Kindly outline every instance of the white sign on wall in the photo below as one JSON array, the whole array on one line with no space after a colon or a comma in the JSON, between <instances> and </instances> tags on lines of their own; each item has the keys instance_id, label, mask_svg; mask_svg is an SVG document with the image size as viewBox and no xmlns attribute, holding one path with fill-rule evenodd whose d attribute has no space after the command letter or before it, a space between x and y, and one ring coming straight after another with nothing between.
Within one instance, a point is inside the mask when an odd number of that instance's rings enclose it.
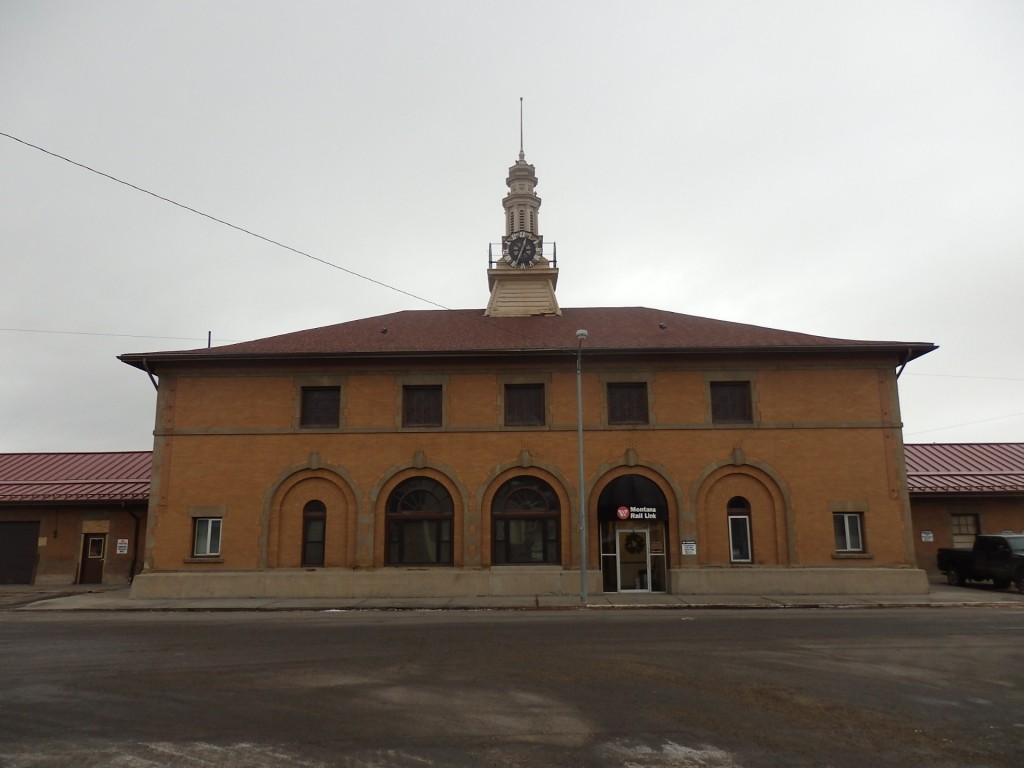
<instances>
[{"instance_id":1,"label":"white sign on wall","mask_svg":"<svg viewBox=\"0 0 1024 768\"><path fill-rule=\"evenodd\" d=\"M697 544L695 540L684 540L682 543L682 555L687 556L697 556Z\"/></svg>"},{"instance_id":2,"label":"white sign on wall","mask_svg":"<svg viewBox=\"0 0 1024 768\"><path fill-rule=\"evenodd\" d=\"M116 554L123 555L128 553L128 539L126 538L122 539L118 538L116 544Z\"/></svg>"}]
</instances>

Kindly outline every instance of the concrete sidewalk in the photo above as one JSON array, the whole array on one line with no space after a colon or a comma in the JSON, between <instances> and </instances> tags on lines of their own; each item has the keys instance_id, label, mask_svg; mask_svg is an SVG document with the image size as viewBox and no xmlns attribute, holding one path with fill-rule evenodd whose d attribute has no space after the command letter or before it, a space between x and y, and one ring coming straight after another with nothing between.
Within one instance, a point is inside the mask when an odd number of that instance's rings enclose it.
<instances>
[{"instance_id":1,"label":"concrete sidewalk","mask_svg":"<svg viewBox=\"0 0 1024 768\"><path fill-rule=\"evenodd\" d=\"M40 587L25 585L0 585L0 610L43 611L313 611L336 610L545 610L659 608L666 609L743 609L945 607L994 606L1024 608L1024 596L1015 591L995 589L989 586L954 587L943 584L932 584L928 595L671 595L655 593L591 595L584 606L578 596L460 597L440 598L321 598L309 599L249 598L161 599L131 599L128 587L106 587L95 585Z\"/></svg>"}]
</instances>

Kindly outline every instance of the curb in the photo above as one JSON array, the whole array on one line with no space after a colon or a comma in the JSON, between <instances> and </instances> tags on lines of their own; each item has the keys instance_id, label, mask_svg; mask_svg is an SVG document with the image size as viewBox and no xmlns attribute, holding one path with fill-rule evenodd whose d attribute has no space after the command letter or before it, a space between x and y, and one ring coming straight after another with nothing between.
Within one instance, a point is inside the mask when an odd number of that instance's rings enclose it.
<instances>
[{"instance_id":1,"label":"curb","mask_svg":"<svg viewBox=\"0 0 1024 768\"><path fill-rule=\"evenodd\" d=\"M180 605L142 601L135 605L113 604L82 604L46 605L67 595L60 595L0 606L0 612L9 611L44 613L175 613L191 613L358 612L438 612L631 611L640 610L681 611L756 611L811 610L834 611L912 609L1024 608L1024 602L1006 601L992 601L832 602L828 601L741 603L663 603L556 605L490 605L486 604L432 605L398 604L346 605L290 605L285 602L271 605L204 605L199 601L184 601Z\"/></svg>"}]
</instances>

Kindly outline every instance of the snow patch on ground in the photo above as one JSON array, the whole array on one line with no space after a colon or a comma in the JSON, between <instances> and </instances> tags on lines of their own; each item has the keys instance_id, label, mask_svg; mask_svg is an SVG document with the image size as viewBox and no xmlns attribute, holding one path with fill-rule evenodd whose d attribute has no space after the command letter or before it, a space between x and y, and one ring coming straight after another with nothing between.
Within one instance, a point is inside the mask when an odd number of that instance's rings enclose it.
<instances>
[{"instance_id":1,"label":"snow patch on ground","mask_svg":"<svg viewBox=\"0 0 1024 768\"><path fill-rule=\"evenodd\" d=\"M730 754L705 744L699 748L693 748L666 741L657 748L645 744L620 741L605 746L608 751L621 757L623 768L741 768Z\"/></svg>"},{"instance_id":2,"label":"snow patch on ground","mask_svg":"<svg viewBox=\"0 0 1024 768\"><path fill-rule=\"evenodd\" d=\"M247 742L220 745L203 742L140 742L117 744L49 741L14 751L0 749L0 764L5 768L48 768L55 765L75 765L87 768L256 768L443 768L476 764L471 756L448 752L435 746L425 750L411 749L356 750L351 754L338 753L329 763L303 757L285 745L258 744ZM619 740L602 744L582 745L569 749L593 765L620 768L741 768L728 753L707 745L694 748L667 741L653 746L634 740ZM477 754L481 764L511 768L530 768L547 765L552 753L536 743L525 749L506 744L486 749ZM559 745L554 752L564 754L565 745Z\"/></svg>"}]
</instances>

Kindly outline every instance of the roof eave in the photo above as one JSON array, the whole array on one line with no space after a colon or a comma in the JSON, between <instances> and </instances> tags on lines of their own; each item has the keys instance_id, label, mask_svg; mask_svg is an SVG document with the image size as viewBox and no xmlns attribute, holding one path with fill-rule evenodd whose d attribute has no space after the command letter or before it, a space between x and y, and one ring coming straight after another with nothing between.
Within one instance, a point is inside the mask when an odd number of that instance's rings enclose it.
<instances>
[{"instance_id":1,"label":"roof eave","mask_svg":"<svg viewBox=\"0 0 1024 768\"><path fill-rule=\"evenodd\" d=\"M448 358L489 358L513 355L550 356L575 355L578 347L569 346L562 348L509 348L426 350L393 350L346 352L316 352L220 353L204 350L177 353L125 354L117 356L120 361L144 371L153 371L155 365L183 363L209 363L213 364L307 360L358 360ZM890 344L848 344L844 345L798 345L703 347L639 347L617 348L583 347L585 357L634 355L655 356L716 356L817 355L828 354L851 355L893 355L901 362L908 362L932 351L938 347L931 344L894 345Z\"/></svg>"}]
</instances>

